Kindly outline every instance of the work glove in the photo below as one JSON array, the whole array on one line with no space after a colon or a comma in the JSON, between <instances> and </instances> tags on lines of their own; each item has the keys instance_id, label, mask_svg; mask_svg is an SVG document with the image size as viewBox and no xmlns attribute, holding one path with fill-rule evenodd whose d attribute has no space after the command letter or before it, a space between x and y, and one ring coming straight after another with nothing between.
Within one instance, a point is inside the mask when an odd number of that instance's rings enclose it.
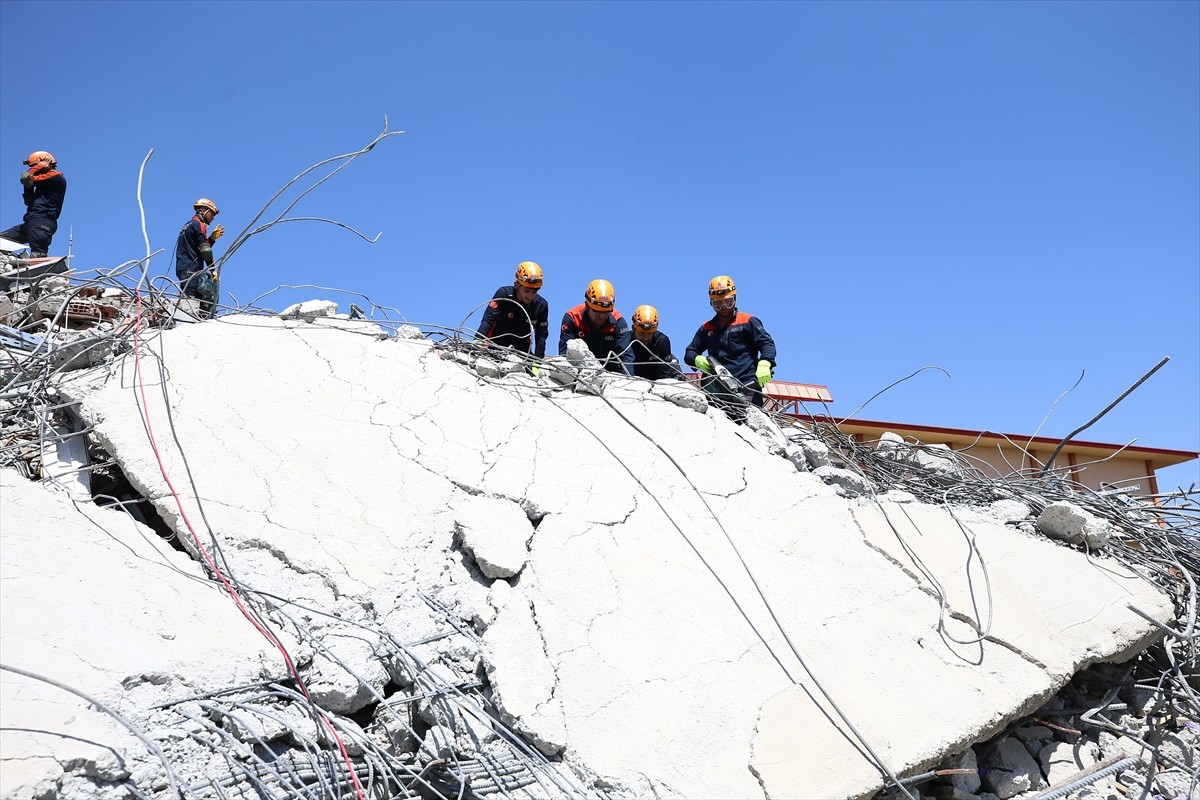
<instances>
[{"instance_id":1,"label":"work glove","mask_svg":"<svg viewBox=\"0 0 1200 800\"><path fill-rule=\"evenodd\" d=\"M21 173L20 180L21 184L27 188L31 188L35 182L30 171L25 171Z\"/></svg>"},{"instance_id":2,"label":"work glove","mask_svg":"<svg viewBox=\"0 0 1200 800\"><path fill-rule=\"evenodd\" d=\"M209 239L210 244L215 244L216 241L224 235L225 231L223 225L217 224L213 229Z\"/></svg>"},{"instance_id":3,"label":"work glove","mask_svg":"<svg viewBox=\"0 0 1200 800\"><path fill-rule=\"evenodd\" d=\"M537 365L530 365L530 371L533 377L538 378L540 377L540 367Z\"/></svg>"},{"instance_id":4,"label":"work glove","mask_svg":"<svg viewBox=\"0 0 1200 800\"><path fill-rule=\"evenodd\" d=\"M710 363L706 356L699 355L694 358L694 364L696 369L702 372L712 372L711 364Z\"/></svg>"},{"instance_id":5,"label":"work glove","mask_svg":"<svg viewBox=\"0 0 1200 800\"><path fill-rule=\"evenodd\" d=\"M755 376L758 386L761 389L765 384L771 380L772 374L771 365L769 361L765 360L760 360L757 364Z\"/></svg>"}]
</instances>

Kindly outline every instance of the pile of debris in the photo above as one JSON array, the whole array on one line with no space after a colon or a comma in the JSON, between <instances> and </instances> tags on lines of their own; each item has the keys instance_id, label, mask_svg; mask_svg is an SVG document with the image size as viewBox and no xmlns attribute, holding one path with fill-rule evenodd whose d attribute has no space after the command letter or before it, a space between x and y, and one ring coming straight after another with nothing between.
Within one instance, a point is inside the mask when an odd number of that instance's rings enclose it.
<instances>
[{"instance_id":1,"label":"pile of debris","mask_svg":"<svg viewBox=\"0 0 1200 800\"><path fill-rule=\"evenodd\" d=\"M402 641L395 633L396 620L373 628L341 611L303 606L272 592L290 588L255 572L256 588L238 586L260 614L302 642L309 665L326 664L341 683L320 685L311 698L286 674L276 680L180 697L155 709L154 738L162 737L167 777L112 774L149 796L244 797L354 796L357 783L368 797L514 797L607 796L606 784L584 785L542 741L500 712L490 674L478 666L483 643L474 623L429 594L419 597L439 626ZM1176 610L1175 626L1162 626L1163 641L1123 667L1092 666L1034 714L1010 725L998 736L954 755L940 770L903 778L885 794L958 799L1028 797L1074 785L1139 796L1182 797L1196 790L1197 651L1195 634L1198 510L1195 492L1133 501L1097 494L1057 476L1014 475L1008 480L987 479L961 454L888 437L872 447L832 428L752 412L736 433L755 448L786 460L860 505L923 503L942 506L955 516L983 510L1022 536L1056 538L1060 545L1127 565L1170 594ZM112 368L150 330L177 322L176 301L160 293L142 296L108 275L87 282L53 270L9 284L0 398L0 468L15 467L28 477L62 485L74 478L110 474L111 480L67 484L73 498L117 507L153 525L156 515L142 494L106 468L112 460L57 391L60 373L89 365ZM716 413L703 393L683 382L648 383L606 373L581 349L543 362L538 376L527 374L527 358L488 347L457 331L429 332L386 322L375 329L381 338L442 338L431 350L487 382L548 397L576 393L606 400L641 393L708 416ZM521 572L491 552L459 514L456 542L490 580ZM335 303L306 303L271 316L316 325L335 316ZM346 660L343 648L353 625L364 642L384 643ZM532 509L510 510L525 541L541 519ZM326 710L334 712L346 747L343 759L321 721ZM387 691L371 696L377 677L364 671L385 663ZM202 777L173 770L183 761L212 765ZM435 662L424 647L434 641L446 643ZM71 456L63 447L87 440L87 452ZM314 634L316 628L341 631L333 637ZM475 506L490 500L467 492ZM495 594L518 589L495 583Z\"/></svg>"}]
</instances>

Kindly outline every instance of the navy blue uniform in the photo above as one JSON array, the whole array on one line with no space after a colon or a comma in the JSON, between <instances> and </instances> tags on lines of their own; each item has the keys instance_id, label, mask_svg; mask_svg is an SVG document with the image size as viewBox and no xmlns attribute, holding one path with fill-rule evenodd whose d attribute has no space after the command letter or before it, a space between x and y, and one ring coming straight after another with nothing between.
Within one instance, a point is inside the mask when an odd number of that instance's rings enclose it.
<instances>
[{"instance_id":1,"label":"navy blue uniform","mask_svg":"<svg viewBox=\"0 0 1200 800\"><path fill-rule=\"evenodd\" d=\"M633 369L636 376L652 380L668 378L682 379L682 374L677 359L672 355L670 339L663 332L655 330L647 344L633 337L632 349L634 356L634 364Z\"/></svg>"},{"instance_id":2,"label":"navy blue uniform","mask_svg":"<svg viewBox=\"0 0 1200 800\"><path fill-rule=\"evenodd\" d=\"M631 346L632 337L626 320L615 310L608 314L603 325L595 329L588 326L585 304L578 304L563 315L559 342L558 353L564 357L567 353L567 343L574 338L583 339L593 354L604 363L607 370L632 375L634 358Z\"/></svg>"},{"instance_id":3,"label":"navy blue uniform","mask_svg":"<svg viewBox=\"0 0 1200 800\"><path fill-rule=\"evenodd\" d=\"M495 293L483 315L476 338L484 338L525 353L531 352L531 341L534 345L533 354L539 358L544 358L548 332L548 301L536 294L530 305L524 306L516 297L516 286L501 286Z\"/></svg>"},{"instance_id":4,"label":"navy blue uniform","mask_svg":"<svg viewBox=\"0 0 1200 800\"><path fill-rule=\"evenodd\" d=\"M769 360L773 370L776 365L776 348L773 339L765 329L760 319L744 312L736 311L728 324L723 324L717 315L702 325L685 351L685 363L694 367L696 356L707 352L721 365L728 369L746 388L743 395L760 408L763 404L763 396L757 389L755 374L758 361ZM712 382L705 379L705 385Z\"/></svg>"},{"instance_id":5,"label":"navy blue uniform","mask_svg":"<svg viewBox=\"0 0 1200 800\"><path fill-rule=\"evenodd\" d=\"M51 168L42 167L39 171L30 170L30 176L33 180L32 185L23 187L23 201L27 208L22 224L0 232L0 237L22 244L28 244L32 252L36 256L48 253L52 238L57 229L57 221L64 205L67 182L62 173Z\"/></svg>"},{"instance_id":6,"label":"navy blue uniform","mask_svg":"<svg viewBox=\"0 0 1200 800\"><path fill-rule=\"evenodd\" d=\"M217 301L217 290L209 271L213 263L213 258L206 224L198 216L194 215L183 227L178 236L175 249L176 273L183 294L201 300L201 309L210 314Z\"/></svg>"}]
</instances>

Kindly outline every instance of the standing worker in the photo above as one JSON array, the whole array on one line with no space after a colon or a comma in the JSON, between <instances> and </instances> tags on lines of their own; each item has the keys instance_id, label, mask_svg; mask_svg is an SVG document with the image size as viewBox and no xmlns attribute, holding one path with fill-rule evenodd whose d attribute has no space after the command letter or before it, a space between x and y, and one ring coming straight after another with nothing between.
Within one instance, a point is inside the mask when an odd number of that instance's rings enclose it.
<instances>
[{"instance_id":1,"label":"standing worker","mask_svg":"<svg viewBox=\"0 0 1200 800\"><path fill-rule=\"evenodd\" d=\"M558 350L559 355L567 355L567 343L574 338L583 339L591 351L604 365L607 370L633 375L633 355L629 328L626 321L615 308L615 291L609 280L597 279L589 283L584 296L585 302L570 309L563 315Z\"/></svg>"},{"instance_id":2,"label":"standing worker","mask_svg":"<svg viewBox=\"0 0 1200 800\"><path fill-rule=\"evenodd\" d=\"M21 173L20 180L23 187L23 200L27 209L22 223L0 233L0 237L22 244L29 244L32 258L41 258L47 255L64 204L67 185L65 177L57 168L56 159L47 151L34 151L23 163L29 168Z\"/></svg>"},{"instance_id":3,"label":"standing worker","mask_svg":"<svg viewBox=\"0 0 1200 800\"><path fill-rule=\"evenodd\" d=\"M710 304L717 315L702 325L685 351L685 362L708 376L712 376L713 368L708 358L701 354L707 352L722 366L726 368L741 385L729 387L745 400L760 408L764 405L761 389L771 378L776 362L776 349L774 341L759 318L736 309L736 287L731 277L722 275L713 278L709 285ZM702 378L702 385L711 392L715 387L711 377Z\"/></svg>"},{"instance_id":4,"label":"standing worker","mask_svg":"<svg viewBox=\"0 0 1200 800\"><path fill-rule=\"evenodd\" d=\"M194 215L183 227L178 236L175 250L176 272L184 296L199 299L201 317L210 318L214 316L218 298L212 246L224 233L224 227L218 223L209 235L207 227L219 212L213 201L202 197L194 203Z\"/></svg>"},{"instance_id":5,"label":"standing worker","mask_svg":"<svg viewBox=\"0 0 1200 800\"><path fill-rule=\"evenodd\" d=\"M548 303L539 293L543 285L543 271L539 264L531 261L524 261L517 265L514 283L510 286L501 286L495 293L484 313L475 338L488 340L524 353L532 353L539 359L545 357L545 349L548 336ZM536 365L531 368L536 376L538 369Z\"/></svg>"},{"instance_id":6,"label":"standing worker","mask_svg":"<svg viewBox=\"0 0 1200 800\"><path fill-rule=\"evenodd\" d=\"M683 379L678 360L672 355L670 339L658 330L659 316L656 307L649 305L641 305L636 309L632 318L632 329L634 361L634 374L638 377L654 380L668 378Z\"/></svg>"}]
</instances>

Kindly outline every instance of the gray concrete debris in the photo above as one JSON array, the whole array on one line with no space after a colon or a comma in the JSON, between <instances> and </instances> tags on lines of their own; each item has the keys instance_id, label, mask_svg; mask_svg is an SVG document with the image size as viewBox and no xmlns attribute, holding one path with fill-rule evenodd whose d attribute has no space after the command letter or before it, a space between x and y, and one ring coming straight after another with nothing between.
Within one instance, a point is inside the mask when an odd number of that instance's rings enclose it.
<instances>
[{"instance_id":1,"label":"gray concrete debris","mask_svg":"<svg viewBox=\"0 0 1200 800\"><path fill-rule=\"evenodd\" d=\"M241 598L291 655L298 672L374 775L402 773L397 763L425 745L422 761L462 782L472 773L462 759L507 759L525 797L866 797L883 787L882 768L909 775L1002 730L1092 662L1129 657L1162 634L1130 605L1165 623L1174 621L1172 598L1131 569L1015 532L987 513L969 515L918 499L918 483L888 494L906 502L848 503L845 494L872 495L874 483L824 464L815 475L796 471L804 440L785 444L786 464L756 432L663 396L698 390L598 374L603 398L548 387L574 385L580 368L548 358L543 374L572 373L568 379L482 381L443 345L400 334L381 341L360 335L363 321L226 315L216 324L178 326L146 342L148 400L145 409L162 435L153 443L131 393L131 363L57 376L56 385L94 429L91 436L186 550L200 558L215 547ZM279 759L305 757L304 741L338 748L287 678L282 660L197 566L124 515L68 502L3 469L4 602L0 606L5 655L101 696L171 749L171 763L189 783L225 779L232 769L228 737L272 736ZM154 800L168 796L161 766L102 715L37 684L0 672L5 716L69 735L69 716L95 721L94 739L115 749ZM4 729L4 791L67 792L72 757L105 771L102 754L65 740L47 760L39 743ZM107 613L81 614L81 604L45 604L46 591L70 598L81 580ZM412 788L378 785L371 792L399 797ZM264 720L278 707L285 734ZM241 685L250 697L224 698Z\"/></svg>"},{"instance_id":2,"label":"gray concrete debris","mask_svg":"<svg viewBox=\"0 0 1200 800\"><path fill-rule=\"evenodd\" d=\"M809 471L809 464L805 449L800 445L789 442L785 448L784 455L787 460L794 464L799 471Z\"/></svg>"},{"instance_id":3,"label":"gray concrete debris","mask_svg":"<svg viewBox=\"0 0 1200 800\"><path fill-rule=\"evenodd\" d=\"M542 375L547 377L554 382L563 386L573 386L577 380L578 372L566 358L561 356L552 356L545 359L541 367Z\"/></svg>"},{"instance_id":4,"label":"gray concrete debris","mask_svg":"<svg viewBox=\"0 0 1200 800\"><path fill-rule=\"evenodd\" d=\"M847 497L854 497L871 494L872 490L870 482L865 478L857 473L829 465L825 465L813 470L813 474L829 485L835 486L841 495Z\"/></svg>"},{"instance_id":5,"label":"gray concrete debris","mask_svg":"<svg viewBox=\"0 0 1200 800\"><path fill-rule=\"evenodd\" d=\"M974 749L969 748L961 753L951 757L945 764L946 769L970 770L969 774L956 774L948 776L948 780L951 786L960 791L970 794L977 792L981 786L981 780L978 773L978 763Z\"/></svg>"},{"instance_id":6,"label":"gray concrete debris","mask_svg":"<svg viewBox=\"0 0 1200 800\"><path fill-rule=\"evenodd\" d=\"M1076 545L1083 545L1092 550L1104 548L1112 532L1111 526L1106 522L1085 511L1074 503L1060 501L1048 505L1039 516L1036 524L1038 530L1047 536Z\"/></svg>"},{"instance_id":7,"label":"gray concrete debris","mask_svg":"<svg viewBox=\"0 0 1200 800\"><path fill-rule=\"evenodd\" d=\"M567 342L567 348L566 359L575 367L580 369L595 370L603 369L598 358L592 353L586 342L581 339L572 339Z\"/></svg>"},{"instance_id":8,"label":"gray concrete debris","mask_svg":"<svg viewBox=\"0 0 1200 800\"><path fill-rule=\"evenodd\" d=\"M417 327L412 325L401 325L396 330L396 338L402 340L423 340L427 339L424 333Z\"/></svg>"},{"instance_id":9,"label":"gray concrete debris","mask_svg":"<svg viewBox=\"0 0 1200 800\"><path fill-rule=\"evenodd\" d=\"M1028 519L1032 511L1028 504L1012 499L999 499L989 505L988 509L993 516L1003 522L1019 522Z\"/></svg>"},{"instance_id":10,"label":"gray concrete debris","mask_svg":"<svg viewBox=\"0 0 1200 800\"><path fill-rule=\"evenodd\" d=\"M1091 768L1099 761L1093 748L1062 741L1051 741L1038 750L1037 760L1050 787L1057 787L1084 770Z\"/></svg>"},{"instance_id":11,"label":"gray concrete debris","mask_svg":"<svg viewBox=\"0 0 1200 800\"><path fill-rule=\"evenodd\" d=\"M1046 788L1047 784L1041 773L1038 764L1020 741L1010 737L1001 740L992 754L989 762L982 764L986 769L981 781L982 788L993 793L1001 800L1005 800L1021 793Z\"/></svg>"},{"instance_id":12,"label":"gray concrete debris","mask_svg":"<svg viewBox=\"0 0 1200 800\"><path fill-rule=\"evenodd\" d=\"M528 557L528 543L535 532L527 516L517 503L508 500L459 494L452 501L450 507L455 519L456 530L464 548L484 575L490 579L515 577L524 567Z\"/></svg>"},{"instance_id":13,"label":"gray concrete debris","mask_svg":"<svg viewBox=\"0 0 1200 800\"><path fill-rule=\"evenodd\" d=\"M336 302L323 300L309 300L289 306L279 313L279 318L293 320L301 320L305 322L311 322L320 317L330 317L336 314L338 306Z\"/></svg>"},{"instance_id":14,"label":"gray concrete debris","mask_svg":"<svg viewBox=\"0 0 1200 800\"><path fill-rule=\"evenodd\" d=\"M663 379L654 382L650 390L651 394L679 406L702 414L706 413L709 407L708 399L705 393L690 382L670 379Z\"/></svg>"},{"instance_id":15,"label":"gray concrete debris","mask_svg":"<svg viewBox=\"0 0 1200 800\"><path fill-rule=\"evenodd\" d=\"M917 443L909 443L893 432L884 432L876 446L876 453L898 462L921 468L935 474L946 475L958 475L961 471L961 467L949 447L944 444L928 445Z\"/></svg>"},{"instance_id":16,"label":"gray concrete debris","mask_svg":"<svg viewBox=\"0 0 1200 800\"><path fill-rule=\"evenodd\" d=\"M474 369L476 373L485 378L494 379L499 377L501 373L499 364L488 358L477 358L474 364Z\"/></svg>"}]
</instances>

